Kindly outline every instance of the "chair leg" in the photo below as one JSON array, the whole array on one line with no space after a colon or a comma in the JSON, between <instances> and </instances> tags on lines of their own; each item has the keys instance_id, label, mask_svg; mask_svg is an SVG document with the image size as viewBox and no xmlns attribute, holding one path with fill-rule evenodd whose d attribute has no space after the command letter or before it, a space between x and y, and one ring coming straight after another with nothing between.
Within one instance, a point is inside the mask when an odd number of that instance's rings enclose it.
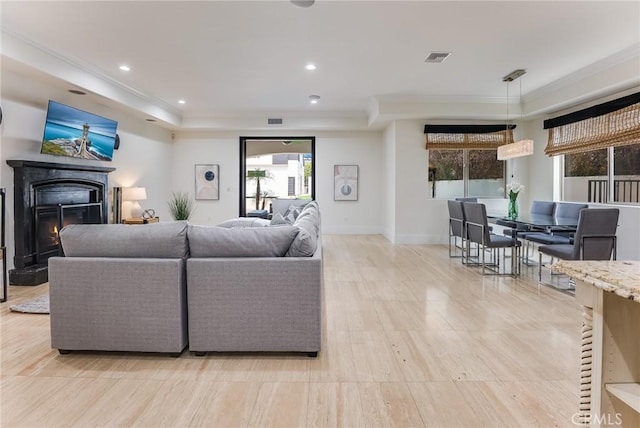
<instances>
[{"instance_id":1,"label":"chair leg","mask_svg":"<svg viewBox=\"0 0 640 428\"><path fill-rule=\"evenodd\" d=\"M538 282L541 283L542 281L542 254L543 253L539 252L539 261L538 278Z\"/></svg>"}]
</instances>

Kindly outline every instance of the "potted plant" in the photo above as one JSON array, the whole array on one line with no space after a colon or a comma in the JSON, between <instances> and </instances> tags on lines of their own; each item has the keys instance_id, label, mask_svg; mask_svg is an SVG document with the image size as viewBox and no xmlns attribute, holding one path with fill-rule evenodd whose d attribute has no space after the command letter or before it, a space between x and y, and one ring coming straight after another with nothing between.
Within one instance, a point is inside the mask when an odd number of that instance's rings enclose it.
<instances>
[{"instance_id":1,"label":"potted plant","mask_svg":"<svg viewBox=\"0 0 640 428\"><path fill-rule=\"evenodd\" d=\"M171 198L168 203L170 213L174 220L188 220L191 216L195 208L194 202L188 194L189 193L174 192Z\"/></svg>"}]
</instances>

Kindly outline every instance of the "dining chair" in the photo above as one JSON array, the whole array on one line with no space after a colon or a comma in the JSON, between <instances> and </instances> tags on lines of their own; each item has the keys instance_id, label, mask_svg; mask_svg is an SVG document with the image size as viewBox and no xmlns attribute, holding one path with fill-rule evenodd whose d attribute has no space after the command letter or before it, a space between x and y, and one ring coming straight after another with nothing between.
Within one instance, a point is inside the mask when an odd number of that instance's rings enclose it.
<instances>
[{"instance_id":1,"label":"dining chair","mask_svg":"<svg viewBox=\"0 0 640 428\"><path fill-rule=\"evenodd\" d=\"M463 258L463 262L464 264L465 247L466 243L465 240L466 236L465 231L465 218L463 206L463 202L455 200L448 200L449 220L449 258ZM462 251L460 256L454 254L455 248L458 248ZM457 245L460 240L460 246Z\"/></svg>"},{"instance_id":2,"label":"dining chair","mask_svg":"<svg viewBox=\"0 0 640 428\"><path fill-rule=\"evenodd\" d=\"M473 264L482 266L482 274L485 275L488 269L494 275L506 275L517 276L520 272L520 262L519 251L521 244L516 238L511 238L491 233L489 229L485 205L480 203L466 202L463 205L466 220L467 246L467 253L469 252L471 243L475 243L478 247L481 254L478 254L479 262ZM500 258L498 249L511 248L511 272L500 272ZM491 263L487 265L485 257L487 252L491 252ZM471 264L467 258L467 265Z\"/></svg>"},{"instance_id":3,"label":"dining chair","mask_svg":"<svg viewBox=\"0 0 640 428\"><path fill-rule=\"evenodd\" d=\"M540 232L528 234L523 238L530 242L543 245L551 245L564 244L568 245L573 243L575 231L564 228L552 228L546 232ZM588 204L581 204L560 202L555 204L554 217L559 218L565 218L576 219L576 224L579 217L581 210L588 208Z\"/></svg>"},{"instance_id":4,"label":"dining chair","mask_svg":"<svg viewBox=\"0 0 640 428\"><path fill-rule=\"evenodd\" d=\"M569 244L562 244L544 245L539 247L539 260L538 281L542 284L542 259L543 255L564 260L605 260L616 259L616 246L617 242L616 233L619 216L619 209L615 208L599 209L582 208L579 213L578 223L573 242Z\"/></svg>"}]
</instances>

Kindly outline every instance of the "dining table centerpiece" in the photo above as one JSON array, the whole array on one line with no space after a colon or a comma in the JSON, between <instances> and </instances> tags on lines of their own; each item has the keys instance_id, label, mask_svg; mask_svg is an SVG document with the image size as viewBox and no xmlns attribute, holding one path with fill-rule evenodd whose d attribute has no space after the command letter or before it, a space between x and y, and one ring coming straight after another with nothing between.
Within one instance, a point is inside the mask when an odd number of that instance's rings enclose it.
<instances>
[{"instance_id":1,"label":"dining table centerpiece","mask_svg":"<svg viewBox=\"0 0 640 428\"><path fill-rule=\"evenodd\" d=\"M524 185L518 182L511 182L506 187L507 194L509 198L508 211L507 215L509 219L514 220L518 219L518 206L517 199L520 192L524 189Z\"/></svg>"}]
</instances>

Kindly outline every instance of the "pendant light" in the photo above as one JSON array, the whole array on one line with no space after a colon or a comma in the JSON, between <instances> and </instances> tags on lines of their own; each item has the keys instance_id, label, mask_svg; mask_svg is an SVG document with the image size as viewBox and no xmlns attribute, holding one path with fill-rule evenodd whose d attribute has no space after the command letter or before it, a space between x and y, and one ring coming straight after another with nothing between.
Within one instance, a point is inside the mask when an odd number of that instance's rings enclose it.
<instances>
[{"instance_id":1,"label":"pendant light","mask_svg":"<svg viewBox=\"0 0 640 428\"><path fill-rule=\"evenodd\" d=\"M503 160L525 156L532 155L534 150L534 142L530 139L524 139L516 142L499 146L497 150L497 160ZM508 129L509 113L509 83L525 74L527 70L521 69L517 69L512 72L503 78L503 82L507 82L507 127ZM520 80L520 96L519 100L520 110L520 116L522 120L522 85Z\"/></svg>"}]
</instances>

